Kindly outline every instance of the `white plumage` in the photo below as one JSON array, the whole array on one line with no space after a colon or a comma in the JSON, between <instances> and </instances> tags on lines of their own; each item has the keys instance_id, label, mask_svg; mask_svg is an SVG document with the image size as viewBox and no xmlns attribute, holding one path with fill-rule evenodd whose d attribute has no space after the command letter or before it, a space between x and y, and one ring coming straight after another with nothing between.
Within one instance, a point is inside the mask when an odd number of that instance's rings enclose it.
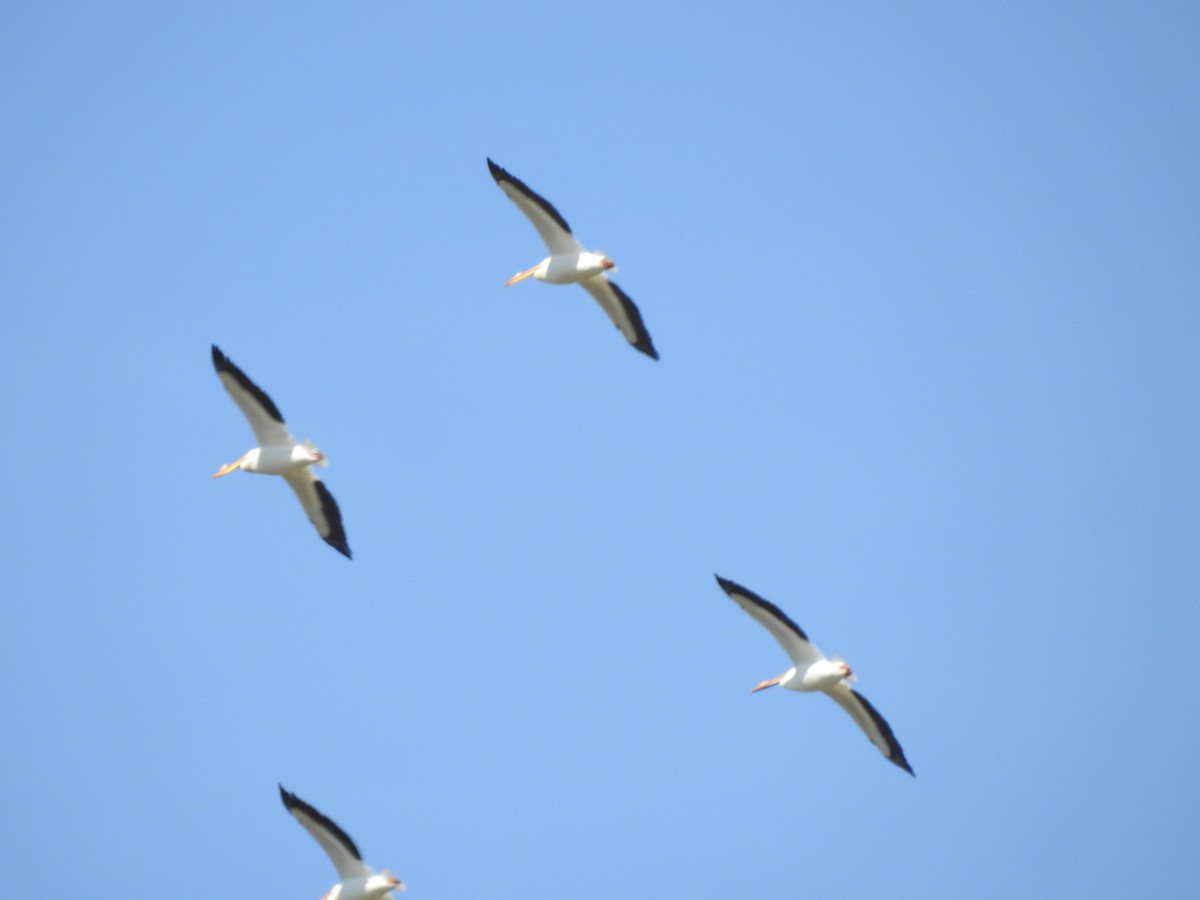
<instances>
[{"instance_id":1,"label":"white plumage","mask_svg":"<svg viewBox=\"0 0 1200 900\"><path fill-rule=\"evenodd\" d=\"M213 345L212 358L215 370L229 394L250 423L259 445L237 460L222 467L212 477L217 478L239 469L254 473L281 475L297 495L306 514L323 540L350 559L351 555L338 506L332 495L312 469L313 465L327 466L325 456L310 442L298 443L288 429L280 412L269 396Z\"/></svg>"},{"instance_id":2,"label":"white plumage","mask_svg":"<svg viewBox=\"0 0 1200 900\"><path fill-rule=\"evenodd\" d=\"M752 691L779 685L791 690L806 692L820 691L831 697L849 714L868 738L886 758L910 774L914 774L892 729L867 699L849 686L854 677L851 667L839 658L827 659L809 639L804 631L776 606L750 590L720 576L715 576L720 587L741 607L769 631L785 650L793 663L793 668L775 678L760 683Z\"/></svg>"},{"instance_id":3,"label":"white plumage","mask_svg":"<svg viewBox=\"0 0 1200 900\"><path fill-rule=\"evenodd\" d=\"M359 850L348 834L329 818L295 795L288 792L280 785L280 796L285 807L320 845L329 857L337 872L339 881L321 900L380 900L392 897L392 891L405 891L406 885L388 870L377 874L363 862Z\"/></svg>"},{"instance_id":4,"label":"white plumage","mask_svg":"<svg viewBox=\"0 0 1200 900\"><path fill-rule=\"evenodd\" d=\"M595 298L609 318L635 348L655 359L658 355L636 305L617 285L609 280L606 273L615 269L613 262L604 253L587 251L574 236L565 220L551 204L521 181L488 158L489 170L498 185L532 223L551 254L535 266L513 276L504 286L510 285L529 277L555 284L578 282Z\"/></svg>"}]
</instances>

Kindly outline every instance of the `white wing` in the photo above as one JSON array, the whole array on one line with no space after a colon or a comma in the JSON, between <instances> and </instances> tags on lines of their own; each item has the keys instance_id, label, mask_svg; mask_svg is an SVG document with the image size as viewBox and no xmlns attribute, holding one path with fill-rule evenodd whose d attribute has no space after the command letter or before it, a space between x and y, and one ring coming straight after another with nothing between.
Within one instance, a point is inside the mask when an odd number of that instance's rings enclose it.
<instances>
[{"instance_id":1,"label":"white wing","mask_svg":"<svg viewBox=\"0 0 1200 900\"><path fill-rule=\"evenodd\" d=\"M655 359L659 358L637 307L631 299L602 273L581 282L583 286L598 302L615 325L635 348Z\"/></svg>"},{"instance_id":2,"label":"white wing","mask_svg":"<svg viewBox=\"0 0 1200 900\"><path fill-rule=\"evenodd\" d=\"M291 446L296 443L289 431L280 412L269 396L251 380L219 350L218 346L212 345L212 356L214 367L227 391L249 421L260 447L275 445Z\"/></svg>"},{"instance_id":3,"label":"white wing","mask_svg":"<svg viewBox=\"0 0 1200 900\"><path fill-rule=\"evenodd\" d=\"M769 631L785 650L798 671L803 672L812 664L826 658L808 639L804 631L776 606L755 593L733 582L719 576L715 576L722 589L749 614Z\"/></svg>"},{"instance_id":4,"label":"white wing","mask_svg":"<svg viewBox=\"0 0 1200 900\"><path fill-rule=\"evenodd\" d=\"M553 206L521 181L493 162L488 158L489 170L498 185L532 223L546 245L551 256L581 253L586 250L573 235L568 224Z\"/></svg>"},{"instance_id":5,"label":"white wing","mask_svg":"<svg viewBox=\"0 0 1200 900\"><path fill-rule=\"evenodd\" d=\"M890 726L864 696L853 690L845 681L841 681L828 693L839 705L849 713L859 727L886 758L915 777L915 774L905 758L903 751Z\"/></svg>"},{"instance_id":6,"label":"white wing","mask_svg":"<svg viewBox=\"0 0 1200 900\"><path fill-rule=\"evenodd\" d=\"M329 491L310 466L283 474L285 478L298 497L308 517L323 540L347 557L352 558L338 505Z\"/></svg>"},{"instance_id":7,"label":"white wing","mask_svg":"<svg viewBox=\"0 0 1200 900\"><path fill-rule=\"evenodd\" d=\"M281 799L288 810L320 845L332 862L341 881L370 876L374 871L363 863L358 849L352 840L336 823L296 796L288 792L280 786Z\"/></svg>"}]
</instances>

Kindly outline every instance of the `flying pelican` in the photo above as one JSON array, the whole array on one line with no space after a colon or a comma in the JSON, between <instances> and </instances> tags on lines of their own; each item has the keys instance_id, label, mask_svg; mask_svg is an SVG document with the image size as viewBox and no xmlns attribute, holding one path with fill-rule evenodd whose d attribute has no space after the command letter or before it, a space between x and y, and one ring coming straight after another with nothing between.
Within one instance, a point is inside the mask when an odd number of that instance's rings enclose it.
<instances>
[{"instance_id":1,"label":"flying pelican","mask_svg":"<svg viewBox=\"0 0 1200 900\"><path fill-rule=\"evenodd\" d=\"M794 667L774 678L760 683L751 692L777 685L797 691L825 693L846 710L869 739L887 759L910 774L915 776L890 726L866 698L849 687L848 682L854 680L853 671L848 664L838 658L828 659L810 642L803 630L775 605L749 590L718 575L716 579L721 588L740 606L771 633L791 658Z\"/></svg>"},{"instance_id":2,"label":"flying pelican","mask_svg":"<svg viewBox=\"0 0 1200 900\"><path fill-rule=\"evenodd\" d=\"M555 284L578 282L594 297L615 325L635 348L657 360L658 356L636 305L616 284L607 279L605 272L616 267L603 252L588 252L573 235L566 221L550 203L489 158L487 162L491 174L501 189L530 220L545 243L551 255L532 268L514 275L504 286L508 286L531 276Z\"/></svg>"},{"instance_id":3,"label":"flying pelican","mask_svg":"<svg viewBox=\"0 0 1200 900\"><path fill-rule=\"evenodd\" d=\"M237 460L222 467L211 478L217 478L239 469L264 474L282 475L297 495L308 517L321 537L331 546L350 559L351 555L337 502L327 488L312 470L311 465L327 466L325 456L310 442L297 443L289 431L280 412L272 400L213 344L212 359L217 373L229 394L248 420L260 445Z\"/></svg>"},{"instance_id":4,"label":"flying pelican","mask_svg":"<svg viewBox=\"0 0 1200 900\"><path fill-rule=\"evenodd\" d=\"M287 791L280 785L280 796L285 807L321 846L332 862L340 880L321 900L380 900L392 897L391 891L405 891L406 885L387 869L378 874L362 862L361 855L353 841L337 824L301 799Z\"/></svg>"}]
</instances>

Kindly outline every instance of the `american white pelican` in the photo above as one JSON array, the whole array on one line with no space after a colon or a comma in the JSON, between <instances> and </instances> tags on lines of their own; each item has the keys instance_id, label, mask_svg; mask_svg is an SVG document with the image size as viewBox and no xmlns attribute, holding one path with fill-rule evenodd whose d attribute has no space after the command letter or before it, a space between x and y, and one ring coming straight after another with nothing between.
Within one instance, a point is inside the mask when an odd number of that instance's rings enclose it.
<instances>
[{"instance_id":1,"label":"american white pelican","mask_svg":"<svg viewBox=\"0 0 1200 900\"><path fill-rule=\"evenodd\" d=\"M504 286L508 286L531 276L539 280L556 284L578 282L594 297L615 325L635 348L657 360L658 356L636 305L616 284L607 279L606 271L614 268L614 262L601 252L588 252L573 235L566 221L550 203L488 158L488 168L497 184L530 220L545 243L551 255L532 268L514 275Z\"/></svg>"},{"instance_id":2,"label":"american white pelican","mask_svg":"<svg viewBox=\"0 0 1200 900\"><path fill-rule=\"evenodd\" d=\"M264 474L282 475L297 495L308 517L321 537L330 545L350 559L351 555L337 502L312 469L312 464L327 466L325 456L310 442L297 443L289 431L280 412L272 400L213 344L212 359L217 373L228 392L250 423L259 445L237 460L222 467L212 477L217 478L239 469Z\"/></svg>"},{"instance_id":3,"label":"american white pelican","mask_svg":"<svg viewBox=\"0 0 1200 900\"><path fill-rule=\"evenodd\" d=\"M718 575L716 579L721 588L740 606L771 633L792 660L795 666L778 677L759 683L752 692L776 685L797 691L809 692L822 691L848 712L868 738L891 762L915 776L890 726L866 698L849 687L848 681L854 680L853 671L848 664L838 658L828 659L810 642L803 630L775 605L749 590Z\"/></svg>"},{"instance_id":4,"label":"american white pelican","mask_svg":"<svg viewBox=\"0 0 1200 900\"><path fill-rule=\"evenodd\" d=\"M321 900L380 900L391 896L391 891L405 891L406 885L387 869L377 874L362 861L360 852L352 840L337 824L301 799L287 791L280 785L280 796L285 807L320 845L332 861L340 880Z\"/></svg>"}]
</instances>

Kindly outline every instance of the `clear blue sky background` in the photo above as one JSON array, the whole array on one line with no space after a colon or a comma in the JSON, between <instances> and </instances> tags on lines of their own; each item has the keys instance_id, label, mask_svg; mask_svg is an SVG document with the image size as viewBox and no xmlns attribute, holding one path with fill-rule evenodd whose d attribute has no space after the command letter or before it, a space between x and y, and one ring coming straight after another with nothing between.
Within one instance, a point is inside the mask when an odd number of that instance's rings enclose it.
<instances>
[{"instance_id":1,"label":"clear blue sky background","mask_svg":"<svg viewBox=\"0 0 1200 900\"><path fill-rule=\"evenodd\" d=\"M345 826L373 865L394 867L418 898L1124 897L1181 895L1200 881L1196 703L1200 586L1200 9L1188 3L566 5L517 3L10 3L0 35L0 288L3 300L3 626L0 630L0 855L10 896L318 898L334 880L331 866L278 802L279 781ZM299 437L313 437L332 460L324 476L343 509L354 562L322 545L281 481L242 474L211 483L210 474L254 443L210 366L214 341L274 397ZM630 349L580 288L500 284L545 255L536 233L488 177L487 155L554 201L586 245L609 252L663 356L657 364ZM782 605L827 653L845 655L903 743L918 778L897 771L827 699L747 689L789 665L771 638L718 590L715 571Z\"/></svg>"}]
</instances>

